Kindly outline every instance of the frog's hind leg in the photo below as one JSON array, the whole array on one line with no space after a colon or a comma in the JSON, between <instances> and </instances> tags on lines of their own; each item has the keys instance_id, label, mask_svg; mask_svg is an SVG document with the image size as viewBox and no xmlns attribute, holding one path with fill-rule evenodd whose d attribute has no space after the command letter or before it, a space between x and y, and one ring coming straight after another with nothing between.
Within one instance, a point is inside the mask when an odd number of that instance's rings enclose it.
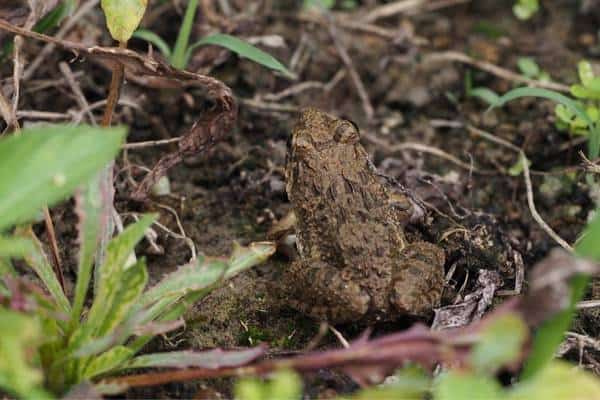
<instances>
[{"instance_id":1,"label":"frog's hind leg","mask_svg":"<svg viewBox=\"0 0 600 400\"><path fill-rule=\"evenodd\" d=\"M337 269L320 260L307 259L294 262L286 273L287 290L290 295L289 303L294 308L316 319L336 323L343 323L358 320L366 313L369 307L370 296L357 284L351 281L348 274L345 274L343 269Z\"/></svg>"},{"instance_id":2,"label":"frog's hind leg","mask_svg":"<svg viewBox=\"0 0 600 400\"><path fill-rule=\"evenodd\" d=\"M432 309L440 305L444 283L444 266L445 258L444 251L439 247L433 244L425 242L419 242L408 245L403 251L400 262L396 265L392 274L390 297L391 304L395 307L397 312L422 316L430 314Z\"/></svg>"}]
</instances>

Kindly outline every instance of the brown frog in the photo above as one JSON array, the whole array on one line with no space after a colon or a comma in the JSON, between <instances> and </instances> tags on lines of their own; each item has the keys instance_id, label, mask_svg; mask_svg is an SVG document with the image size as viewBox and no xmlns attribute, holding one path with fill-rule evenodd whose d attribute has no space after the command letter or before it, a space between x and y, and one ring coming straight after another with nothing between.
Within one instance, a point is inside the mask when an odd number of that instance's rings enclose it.
<instances>
[{"instance_id":1,"label":"brown frog","mask_svg":"<svg viewBox=\"0 0 600 400\"><path fill-rule=\"evenodd\" d=\"M337 323L365 320L388 320L407 314L419 316L427 315L440 302L444 279L444 251L436 245L424 242L408 243L403 228L411 217L411 203L406 196L394 196L373 167L364 148L359 142L359 131L355 125L315 109L308 109L303 111L293 131L286 169L286 190L297 219L296 232L299 257L285 273L283 281L292 307L317 319Z\"/></svg>"}]
</instances>

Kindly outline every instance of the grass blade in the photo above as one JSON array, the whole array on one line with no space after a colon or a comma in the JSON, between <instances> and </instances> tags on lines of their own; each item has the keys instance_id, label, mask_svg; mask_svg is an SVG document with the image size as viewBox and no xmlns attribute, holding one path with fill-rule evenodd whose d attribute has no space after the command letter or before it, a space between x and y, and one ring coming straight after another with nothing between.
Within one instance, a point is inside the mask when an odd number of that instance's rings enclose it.
<instances>
[{"instance_id":1,"label":"grass blade","mask_svg":"<svg viewBox=\"0 0 600 400\"><path fill-rule=\"evenodd\" d=\"M190 46L189 52L190 52L197 47L204 45L217 45L229 49L240 56L251 60L266 67L283 73L289 76L292 74L284 65L275 58L269 54L248 43L233 36L224 34L216 34L207 36Z\"/></svg>"},{"instance_id":2,"label":"grass blade","mask_svg":"<svg viewBox=\"0 0 600 400\"><path fill-rule=\"evenodd\" d=\"M138 29L132 36L132 37L141 39L146 41L154 45L163 55L163 56L169 60L171 59L171 50L168 44L159 36L153 32L145 29Z\"/></svg>"},{"instance_id":3,"label":"grass blade","mask_svg":"<svg viewBox=\"0 0 600 400\"><path fill-rule=\"evenodd\" d=\"M175 68L184 69L187 63L186 56L193 23L194 21L198 4L198 0L189 0L186 11L172 54L171 63Z\"/></svg>"},{"instance_id":4,"label":"grass blade","mask_svg":"<svg viewBox=\"0 0 600 400\"><path fill-rule=\"evenodd\" d=\"M94 256L98 244L100 229L100 215L102 208L100 190L100 175L97 175L94 179L90 181L82 191L76 195L76 212L78 216L78 234L80 246L77 279L71 317L71 326L75 326L80 319L86 295L88 291L93 268Z\"/></svg>"}]
</instances>

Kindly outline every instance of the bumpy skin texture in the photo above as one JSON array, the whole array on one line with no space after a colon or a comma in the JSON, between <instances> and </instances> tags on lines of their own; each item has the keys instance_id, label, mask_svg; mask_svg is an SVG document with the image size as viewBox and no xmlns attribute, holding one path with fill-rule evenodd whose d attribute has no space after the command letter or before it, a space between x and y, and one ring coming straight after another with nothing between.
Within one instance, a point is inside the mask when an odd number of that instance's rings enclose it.
<instances>
[{"instance_id":1,"label":"bumpy skin texture","mask_svg":"<svg viewBox=\"0 0 600 400\"><path fill-rule=\"evenodd\" d=\"M353 124L314 109L303 110L293 131L286 169L286 189L297 218L296 232L299 260L293 262L283 279L293 307L310 316L333 323L343 323L362 320L372 321L393 319L403 315L426 315L439 304L443 287L444 251L437 246L424 242L408 244L403 229L411 214L411 202L406 198L391 195L388 187L380 180L359 140L359 131Z\"/></svg>"}]
</instances>

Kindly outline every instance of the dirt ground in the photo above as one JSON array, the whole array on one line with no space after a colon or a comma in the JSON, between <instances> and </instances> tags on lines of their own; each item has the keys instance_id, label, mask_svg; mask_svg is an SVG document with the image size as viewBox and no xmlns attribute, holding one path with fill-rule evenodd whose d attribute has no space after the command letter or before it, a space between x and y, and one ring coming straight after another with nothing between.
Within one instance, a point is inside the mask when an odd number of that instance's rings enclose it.
<instances>
[{"instance_id":1,"label":"dirt ground","mask_svg":"<svg viewBox=\"0 0 600 400\"><path fill-rule=\"evenodd\" d=\"M303 107L316 107L353 121L361 128L362 141L380 172L396 179L427 205L425 222L408 226L408 232L440 244L446 251L446 272L453 270L444 292L444 306L473 290L480 269L497 271L504 282L501 289L527 288L527 269L558 245L532 217L523 176L509 174L521 148L530 159L534 202L543 220L568 243L574 243L600 198L598 188L587 185L579 153L586 145L555 128L554 103L533 98L517 101L486 113L487 104L466 94L466 85L486 87L502 94L519 83L480 67L483 62L517 74L517 59L529 55L557 82L567 85L576 82L576 65L580 59L597 60L600 53L598 30L600 15L592 2L548 1L533 19L522 23L512 14L512 1L431 1L440 8L396 14L360 25L360 18L381 2L363 0L350 10L335 9L329 17L301 11L302 1L252 1L230 0L231 14L226 16L219 7L201 7L193 30L196 38L216 30L251 40L283 62L297 77L292 80L214 46L197 49L187 69L216 77L232 88L241 109L235 129L209 151L189 158L169 171L171 195L156 197L144 206L130 201L126 195L132 186L124 174L117 174L117 209L128 223L132 212L159 211L163 225L179 233L175 215L198 250L209 255L228 255L235 240L244 244L265 239L269 229L291 209L285 191L286 144L297 113ZM278 280L290 257L278 252L270 261L228 282L189 312L185 329L166 340L153 342L153 348L229 348L267 342L272 356L304 350L318 332L319 324L287 307L278 291ZM115 121L129 126L129 143L174 137L182 133L208 106L202 90L153 90L129 80L123 90ZM57 66L74 58L69 52L54 50L23 85L19 109L78 115L82 107ZM153 282L191 257L187 242L158 229L161 253L145 247ZM109 73L105 67L91 60L69 64L88 103L104 99ZM143 26L173 43L181 20L182 6L170 1L162 5L152 1ZM131 392L129 396L175 397L229 395L231 380L219 380ZM69 40L110 45L99 9L88 14L64 37ZM70 266L75 266L73 208L67 204L53 211L64 258ZM348 379L326 371L307 378L310 393L344 393L356 388ZM133 165L151 168L172 146L158 146L129 150L128 159ZM600 335L600 319L592 312L583 312L576 328L592 337ZM27 40L22 49L26 64L36 57L42 44ZM376 326L374 335L406 328L410 320ZM345 338L354 338L366 327L353 325L339 327ZM321 348L340 346L330 333L317 344ZM130 41L130 47L144 53L148 46L138 39ZM0 67L6 83L13 69L9 62ZM515 146L514 150L490 139L491 135ZM25 126L43 117L23 117ZM456 53L475 61L456 60ZM346 64L340 54L345 49L349 57ZM521 283L517 274L524 269L525 279ZM497 295L494 302L501 302L506 296ZM91 111L98 118L103 108ZM577 349L566 354L577 358ZM144 175L133 175L138 182Z\"/></svg>"}]
</instances>

